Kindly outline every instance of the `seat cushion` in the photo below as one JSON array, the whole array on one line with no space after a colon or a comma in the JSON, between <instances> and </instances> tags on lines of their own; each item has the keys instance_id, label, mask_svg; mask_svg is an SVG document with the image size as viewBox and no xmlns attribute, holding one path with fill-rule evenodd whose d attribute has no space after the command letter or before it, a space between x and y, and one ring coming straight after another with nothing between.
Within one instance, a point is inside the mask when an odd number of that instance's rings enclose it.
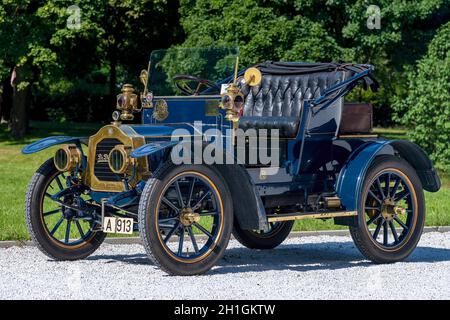
<instances>
[{"instance_id":1,"label":"seat cushion","mask_svg":"<svg viewBox=\"0 0 450 320\"><path fill-rule=\"evenodd\" d=\"M254 129L257 131L260 129L266 129L268 130L267 134L270 135L270 130L275 129L279 129L279 136L282 138L294 138L297 134L299 123L299 119L295 117L272 117L250 116L244 116L239 119L239 128L243 129L244 131L250 129Z\"/></svg>"}]
</instances>

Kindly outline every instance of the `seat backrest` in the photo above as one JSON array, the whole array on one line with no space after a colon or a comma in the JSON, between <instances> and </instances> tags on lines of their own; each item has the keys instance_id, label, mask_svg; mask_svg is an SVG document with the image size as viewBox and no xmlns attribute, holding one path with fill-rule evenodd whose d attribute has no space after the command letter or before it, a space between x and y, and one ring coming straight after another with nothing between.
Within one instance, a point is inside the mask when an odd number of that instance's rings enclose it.
<instances>
[{"instance_id":1,"label":"seat backrest","mask_svg":"<svg viewBox=\"0 0 450 320\"><path fill-rule=\"evenodd\" d=\"M344 76L344 72L339 71L337 72L318 72L309 74L295 75L264 75L260 85L253 87L245 87L243 92L246 97L244 107L243 116L288 117L300 117L304 101L316 98L322 95L325 90L331 86L343 80ZM341 104L342 100L335 103Z\"/></svg>"}]
</instances>

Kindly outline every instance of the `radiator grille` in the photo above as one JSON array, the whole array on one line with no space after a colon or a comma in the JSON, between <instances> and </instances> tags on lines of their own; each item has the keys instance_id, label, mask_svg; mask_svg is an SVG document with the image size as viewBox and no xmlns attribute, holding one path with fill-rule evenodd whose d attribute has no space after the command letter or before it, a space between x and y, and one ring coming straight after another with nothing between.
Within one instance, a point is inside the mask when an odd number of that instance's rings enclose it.
<instances>
[{"instance_id":1,"label":"radiator grille","mask_svg":"<svg viewBox=\"0 0 450 320\"><path fill-rule=\"evenodd\" d=\"M99 180L104 181L120 181L120 177L116 174L111 171L109 167L108 160L108 156L111 150L117 145L122 144L118 139L105 138L97 144L95 155L95 159L94 174Z\"/></svg>"}]
</instances>

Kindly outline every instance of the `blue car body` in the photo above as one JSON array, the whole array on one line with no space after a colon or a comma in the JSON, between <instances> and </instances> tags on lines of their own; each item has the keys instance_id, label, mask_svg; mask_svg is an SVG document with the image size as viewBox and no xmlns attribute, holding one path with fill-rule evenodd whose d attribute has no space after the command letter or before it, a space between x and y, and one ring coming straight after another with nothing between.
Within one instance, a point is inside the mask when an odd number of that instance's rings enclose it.
<instances>
[{"instance_id":1,"label":"blue car body","mask_svg":"<svg viewBox=\"0 0 450 320\"><path fill-rule=\"evenodd\" d=\"M230 165L217 165L227 181L235 202L244 194L249 200L246 209L235 206L235 215L243 229L262 229L266 227L268 219L271 215L269 208L289 206L297 201L307 203L310 196L325 194L340 198L340 208L331 210L323 209L324 217L335 217L336 223L347 225L357 224L355 216L343 217L325 214L336 211L357 212L362 186L368 168L379 155L395 155L403 158L415 169L426 191L437 191L440 187L440 181L432 164L425 152L418 145L402 140L388 140L379 137L370 132L359 134L340 134L342 109L336 107L336 103L355 86L371 75L372 66L361 65L359 69L346 78L329 86L319 94L303 101L296 134L280 141L281 154L278 173L270 175L264 175L265 166L247 166L244 162ZM141 124L121 124L118 128L124 132L130 132L145 139L145 143L132 150L131 157L139 159L146 159L149 165L149 171L153 172L169 160L170 151L179 144L180 138L173 132L182 131L192 138L208 139L203 133L208 129L217 129L222 135L224 148L229 142L227 131L233 128L225 119L225 111L219 108L221 94L205 94L193 96L154 96L153 107L142 110ZM122 191L100 190L92 188L91 192L92 198L98 202L106 198L111 205L120 206L138 203L140 194L147 180L143 179L130 188L126 185ZM69 137L60 136L46 138L26 146L23 150L24 154L34 153L49 147L64 143L89 144L86 137ZM169 115L163 120L157 120L154 115L156 105L161 99L167 104ZM84 166L86 166L88 155L84 154ZM201 120L201 127L194 125ZM305 211L295 214L306 214L310 213Z\"/></svg>"}]
</instances>

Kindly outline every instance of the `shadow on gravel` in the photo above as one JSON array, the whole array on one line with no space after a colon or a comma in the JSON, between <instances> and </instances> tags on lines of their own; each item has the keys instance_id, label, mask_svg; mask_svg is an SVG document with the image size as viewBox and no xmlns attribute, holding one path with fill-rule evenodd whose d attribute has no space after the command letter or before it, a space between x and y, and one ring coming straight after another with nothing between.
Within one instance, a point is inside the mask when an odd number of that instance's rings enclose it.
<instances>
[{"instance_id":1,"label":"shadow on gravel","mask_svg":"<svg viewBox=\"0 0 450 320\"><path fill-rule=\"evenodd\" d=\"M271 250L252 250L242 247L228 249L223 257L214 269L207 273L210 275L217 274L237 273L274 270L289 270L301 272L319 270L335 270L347 268L370 266L374 264L367 260L361 255L352 242L328 242L324 243L300 244L290 244L282 245L275 249ZM427 247L417 247L413 253L405 262L408 263L415 263L424 262L428 263L450 261L450 249ZM119 262L137 265L153 265L146 254L139 254L125 255L121 254L119 255L95 255L87 258L87 260L105 261L107 263L112 263Z\"/></svg>"},{"instance_id":2,"label":"shadow on gravel","mask_svg":"<svg viewBox=\"0 0 450 320\"><path fill-rule=\"evenodd\" d=\"M87 258L85 259L88 260L96 261L101 260L107 260L101 262L110 263L121 262L123 263L139 265L153 265L153 264L150 260L146 254L133 254L131 255L120 254L116 255L94 255Z\"/></svg>"}]
</instances>

